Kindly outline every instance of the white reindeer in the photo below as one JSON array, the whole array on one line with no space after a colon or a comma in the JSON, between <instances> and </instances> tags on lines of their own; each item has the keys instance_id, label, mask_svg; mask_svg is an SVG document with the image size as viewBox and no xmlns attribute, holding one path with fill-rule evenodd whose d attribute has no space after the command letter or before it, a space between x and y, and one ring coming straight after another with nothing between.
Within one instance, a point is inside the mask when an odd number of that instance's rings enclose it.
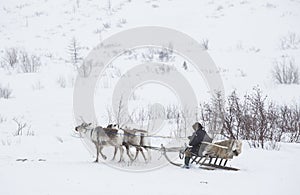
<instances>
[{"instance_id":1,"label":"white reindeer","mask_svg":"<svg viewBox=\"0 0 300 195\"><path fill-rule=\"evenodd\" d=\"M150 146L150 143L148 137L148 132L144 130L134 129L125 128L124 130L123 128L124 134L124 140L123 144L126 148L128 156L132 156L129 154L129 150L130 146L132 146L136 148L136 152L135 156L130 158L132 161L136 160L136 159L140 151L143 157L146 162L150 159L150 154L148 150L147 146ZM143 150L146 150L148 155L148 160L146 157Z\"/></svg>"},{"instance_id":2,"label":"white reindeer","mask_svg":"<svg viewBox=\"0 0 300 195\"><path fill-rule=\"evenodd\" d=\"M113 159L115 158L117 149L121 150L120 151L120 158L119 162L124 160L123 159L123 155L124 149L123 150L124 131L120 129L114 127L110 128L104 128L100 126L95 127L91 127L92 124L83 122L82 124L76 127L75 126L75 131L85 134L85 136L89 138L94 144L96 148L96 158L95 162L99 162L98 161L99 152L101 154L102 158L106 160L107 158L102 152L103 147L107 145L114 146L115 148L115 153Z\"/></svg>"}]
</instances>

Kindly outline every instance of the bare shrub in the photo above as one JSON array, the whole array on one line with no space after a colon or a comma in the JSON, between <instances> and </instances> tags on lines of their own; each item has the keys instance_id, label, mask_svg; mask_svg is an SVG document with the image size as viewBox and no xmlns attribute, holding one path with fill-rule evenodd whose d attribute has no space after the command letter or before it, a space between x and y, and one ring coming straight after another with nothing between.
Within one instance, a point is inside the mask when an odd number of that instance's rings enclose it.
<instances>
[{"instance_id":1,"label":"bare shrub","mask_svg":"<svg viewBox=\"0 0 300 195\"><path fill-rule=\"evenodd\" d=\"M3 68L10 71L15 70L18 72L29 73L38 72L39 69L41 65L41 61L39 56L33 54L29 54L26 50L15 48L10 48L5 50L5 55L2 62L1 63Z\"/></svg>"},{"instance_id":2,"label":"bare shrub","mask_svg":"<svg viewBox=\"0 0 300 195\"><path fill-rule=\"evenodd\" d=\"M6 120L6 118L4 116L0 115L0 123L4 123Z\"/></svg>"},{"instance_id":3,"label":"bare shrub","mask_svg":"<svg viewBox=\"0 0 300 195\"><path fill-rule=\"evenodd\" d=\"M111 28L111 23L107 22L103 23L103 25L104 29L108 29Z\"/></svg>"},{"instance_id":4,"label":"bare shrub","mask_svg":"<svg viewBox=\"0 0 300 195\"><path fill-rule=\"evenodd\" d=\"M17 67L18 61L18 56L19 50L16 48L10 48L5 50L5 54L3 58L4 61L3 66L7 67L5 68L10 68L15 69L16 65Z\"/></svg>"},{"instance_id":5,"label":"bare shrub","mask_svg":"<svg viewBox=\"0 0 300 195\"><path fill-rule=\"evenodd\" d=\"M11 98L12 90L13 89L9 88L9 86L4 87L3 85L2 87L0 83L0 98L8 99Z\"/></svg>"},{"instance_id":6,"label":"bare shrub","mask_svg":"<svg viewBox=\"0 0 300 195\"><path fill-rule=\"evenodd\" d=\"M174 104L166 106L166 118L169 119L175 119L177 118L179 113L179 109L177 105L172 105Z\"/></svg>"},{"instance_id":7,"label":"bare shrub","mask_svg":"<svg viewBox=\"0 0 300 195\"><path fill-rule=\"evenodd\" d=\"M214 130L218 130L221 136L228 138L247 140L251 147L260 147L266 149L274 149L276 150L280 148L279 142L283 141L294 142L299 142L300 134L300 110L299 105L289 105L291 106L283 105L283 106L275 104L269 100L267 98L258 87L254 87L252 93L246 95L240 99L235 90L230 94L223 105L220 96L215 96L210 103L205 103L200 105L200 111L197 118L207 127L210 133L214 134Z\"/></svg>"},{"instance_id":8,"label":"bare shrub","mask_svg":"<svg viewBox=\"0 0 300 195\"><path fill-rule=\"evenodd\" d=\"M17 118L13 118L13 120L17 125L17 129L14 135L15 136L20 136L24 135L29 136L34 136L34 131L31 130L31 126Z\"/></svg>"},{"instance_id":9,"label":"bare shrub","mask_svg":"<svg viewBox=\"0 0 300 195\"><path fill-rule=\"evenodd\" d=\"M300 43L300 39L295 33L289 32L287 36L281 38L280 41L280 47L282 50L291 49L298 49Z\"/></svg>"},{"instance_id":10,"label":"bare shrub","mask_svg":"<svg viewBox=\"0 0 300 195\"><path fill-rule=\"evenodd\" d=\"M31 73L38 72L39 68L41 65L40 57L39 57L35 55L30 55L25 51L20 51L19 60L20 63L19 64L20 68L23 73Z\"/></svg>"},{"instance_id":11,"label":"bare shrub","mask_svg":"<svg viewBox=\"0 0 300 195\"><path fill-rule=\"evenodd\" d=\"M83 61L81 64L80 68L79 66L77 70L80 76L81 75L83 77L88 77L90 74L92 70L92 61Z\"/></svg>"},{"instance_id":12,"label":"bare shrub","mask_svg":"<svg viewBox=\"0 0 300 195\"><path fill-rule=\"evenodd\" d=\"M286 140L284 141L293 142L299 142L300 134L300 109L299 105L295 104L293 105L289 105L291 106L285 105L281 106L279 112L278 129L280 130L282 134L284 134L288 135Z\"/></svg>"},{"instance_id":13,"label":"bare shrub","mask_svg":"<svg viewBox=\"0 0 300 195\"><path fill-rule=\"evenodd\" d=\"M67 82L64 76L63 77L62 75L58 77L57 81L58 85L62 88L66 88L67 84Z\"/></svg>"},{"instance_id":14,"label":"bare shrub","mask_svg":"<svg viewBox=\"0 0 300 195\"><path fill-rule=\"evenodd\" d=\"M174 58L173 53L174 53L174 49L173 49L174 47L172 43L168 43L170 44L166 47L161 48L163 49L159 49L157 50L158 54L158 59L163 62L168 62L172 60Z\"/></svg>"},{"instance_id":15,"label":"bare shrub","mask_svg":"<svg viewBox=\"0 0 300 195\"><path fill-rule=\"evenodd\" d=\"M40 90L44 88L43 83L42 85L41 81L39 81L35 82L32 86L32 89L35 90Z\"/></svg>"},{"instance_id":16,"label":"bare shrub","mask_svg":"<svg viewBox=\"0 0 300 195\"><path fill-rule=\"evenodd\" d=\"M242 129L242 126L241 128L243 118L242 117L242 109L240 99L239 99L237 94L236 91L233 91L229 96L227 99L227 106L225 109L223 121L223 126L222 131L221 133L226 137L232 138L236 139L240 137Z\"/></svg>"},{"instance_id":17,"label":"bare shrub","mask_svg":"<svg viewBox=\"0 0 300 195\"><path fill-rule=\"evenodd\" d=\"M204 50L208 50L208 47L209 41L206 37L206 39L203 39L201 45Z\"/></svg>"},{"instance_id":18,"label":"bare shrub","mask_svg":"<svg viewBox=\"0 0 300 195\"><path fill-rule=\"evenodd\" d=\"M223 99L223 98L220 92L216 92L215 96L213 96L210 102L211 103L204 103L200 104L199 111L200 109L200 114L198 114L199 119L205 126L209 132L213 139L214 138L215 138L219 132L223 127L223 122L224 118L225 110Z\"/></svg>"},{"instance_id":19,"label":"bare shrub","mask_svg":"<svg viewBox=\"0 0 300 195\"><path fill-rule=\"evenodd\" d=\"M274 66L272 72L273 77L277 83L282 84L299 84L299 69L295 62L294 58L290 58L285 56L283 57L282 57L281 61L277 61L279 60L274 61Z\"/></svg>"},{"instance_id":20,"label":"bare shrub","mask_svg":"<svg viewBox=\"0 0 300 195\"><path fill-rule=\"evenodd\" d=\"M24 123L19 120L20 119L14 118L13 117L13 121L17 124L17 129L14 135L17 136L24 134L23 133L23 129L27 127L27 123Z\"/></svg>"}]
</instances>

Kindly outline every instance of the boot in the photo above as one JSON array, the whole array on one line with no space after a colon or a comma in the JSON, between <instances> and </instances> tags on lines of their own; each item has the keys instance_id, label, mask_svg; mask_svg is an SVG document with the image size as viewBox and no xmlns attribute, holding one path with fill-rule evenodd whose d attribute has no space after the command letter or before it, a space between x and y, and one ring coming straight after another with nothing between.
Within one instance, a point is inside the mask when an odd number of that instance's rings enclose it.
<instances>
[{"instance_id":1,"label":"boot","mask_svg":"<svg viewBox=\"0 0 300 195\"><path fill-rule=\"evenodd\" d=\"M190 157L185 157L184 163L185 163L183 167L184 168L190 169L188 168L190 168L189 164L190 160Z\"/></svg>"}]
</instances>

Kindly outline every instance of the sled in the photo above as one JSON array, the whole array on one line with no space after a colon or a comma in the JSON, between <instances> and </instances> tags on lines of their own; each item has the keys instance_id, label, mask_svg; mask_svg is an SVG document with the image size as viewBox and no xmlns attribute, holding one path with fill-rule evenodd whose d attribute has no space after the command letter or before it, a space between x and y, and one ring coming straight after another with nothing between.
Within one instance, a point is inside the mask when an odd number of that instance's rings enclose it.
<instances>
[{"instance_id":1,"label":"sled","mask_svg":"<svg viewBox=\"0 0 300 195\"><path fill-rule=\"evenodd\" d=\"M224 170L237 171L241 169L239 169L234 167L228 166L227 165L228 160L232 159L234 157L229 155L225 158L221 158L217 153L212 152L209 150L213 147L225 152L231 150L232 148L231 147L227 147L220 144L214 143L203 142L202 144L205 144L210 147L205 147L205 155L201 156L198 155L193 153L192 154L190 163L193 164L199 165L199 168L209 170L214 170L219 169ZM165 148L162 144L160 149L162 153L162 154L169 163L176 166L181 167L183 166L183 164L174 162L168 157L167 152L174 152L174 150L169 151L171 150L169 148ZM187 148L186 149L178 148L179 150L179 158L182 159L184 158L184 153Z\"/></svg>"}]
</instances>

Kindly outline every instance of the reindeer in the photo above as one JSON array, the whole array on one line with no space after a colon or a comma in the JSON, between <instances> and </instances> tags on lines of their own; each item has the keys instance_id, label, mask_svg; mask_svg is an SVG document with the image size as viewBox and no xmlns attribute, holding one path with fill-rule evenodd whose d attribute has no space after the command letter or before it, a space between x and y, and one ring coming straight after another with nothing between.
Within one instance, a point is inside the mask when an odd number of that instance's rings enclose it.
<instances>
[{"instance_id":1,"label":"reindeer","mask_svg":"<svg viewBox=\"0 0 300 195\"><path fill-rule=\"evenodd\" d=\"M241 152L242 146L242 142L238 140L232 139L228 139L230 140L219 141L221 142L216 142L213 144L208 145L205 149L205 155L223 159L232 159L234 155L235 156L238 156Z\"/></svg>"},{"instance_id":2,"label":"reindeer","mask_svg":"<svg viewBox=\"0 0 300 195\"><path fill-rule=\"evenodd\" d=\"M107 158L102 152L103 147L106 145L110 145L115 147L115 153L113 159L115 158L116 153L117 149L119 149L121 154L120 153L120 158L119 162L124 160L123 159L123 154L124 150L123 149L124 131L114 127L116 126L112 126L108 128L104 128L100 126L95 127L91 127L92 124L90 123L83 122L82 124L76 127L75 126L75 131L85 134L94 144L96 148L96 158L95 162L98 162L99 152L104 160L108 159Z\"/></svg>"},{"instance_id":3,"label":"reindeer","mask_svg":"<svg viewBox=\"0 0 300 195\"><path fill-rule=\"evenodd\" d=\"M147 146L150 146L149 141L147 137L148 136L148 132L144 130L136 129L131 129L127 128L122 130L124 130L124 139L123 144L126 148L128 156L132 156L129 154L129 150L130 146L132 146L136 148L136 153L134 157L130 157L131 161L137 160L136 159L137 157L138 155L140 151L145 161L147 162L148 160L145 155L143 149L147 151L148 156L150 159L150 155Z\"/></svg>"},{"instance_id":4,"label":"reindeer","mask_svg":"<svg viewBox=\"0 0 300 195\"><path fill-rule=\"evenodd\" d=\"M148 137L148 132L144 130L136 129L130 129L128 127L122 128L121 128L124 132L123 146L125 146L126 150L126 152L128 156L132 162L136 159L140 151L142 153L143 157L146 162L148 161L144 152L143 149L147 151L148 156L150 159L150 154L147 147L145 146L150 146L149 139L148 141L147 135ZM133 156L130 152L130 146L132 146L136 148L136 154ZM119 128L119 125L114 124L110 124L106 127L108 128L112 128L116 127ZM117 148L115 148L114 155L115 156L117 152Z\"/></svg>"}]
</instances>

